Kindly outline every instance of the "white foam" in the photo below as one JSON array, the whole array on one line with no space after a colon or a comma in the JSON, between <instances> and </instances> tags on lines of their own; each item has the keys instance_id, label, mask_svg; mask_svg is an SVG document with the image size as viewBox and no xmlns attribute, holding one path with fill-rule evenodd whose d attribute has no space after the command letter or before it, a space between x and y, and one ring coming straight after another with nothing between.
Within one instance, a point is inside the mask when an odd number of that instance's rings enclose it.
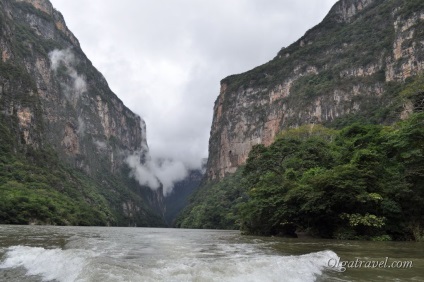
<instances>
[{"instance_id":1,"label":"white foam","mask_svg":"<svg viewBox=\"0 0 424 282\"><path fill-rule=\"evenodd\" d=\"M147 265L136 261L128 260L120 256L116 256L108 252L101 255L91 250L81 249L47 249L36 247L16 246L6 249L6 259L0 264L0 268L9 268L24 267L27 271L27 275L40 275L44 281L56 280L61 282L80 281L216 281L244 282L255 281L269 281L308 282L315 281L326 269L333 270L328 267L329 259L337 259L337 254L332 251L322 251L296 256L288 256L272 255L258 252L252 253L252 246L241 244L236 244L231 246L217 245L216 250L219 256L194 252L189 255L182 253L178 255L153 261Z\"/></svg>"},{"instance_id":2,"label":"white foam","mask_svg":"<svg viewBox=\"0 0 424 282\"><path fill-rule=\"evenodd\" d=\"M224 259L196 260L190 259L164 265L160 268L154 269L151 274L149 281L156 281L168 277L167 281L229 281L233 282L240 281L274 281L303 282L316 281L317 277L321 275L325 269L328 269L328 261L331 259L337 259L337 254L331 251L323 251L304 255L296 256L287 256L263 255L248 257L222 258Z\"/></svg>"},{"instance_id":3,"label":"white foam","mask_svg":"<svg viewBox=\"0 0 424 282\"><path fill-rule=\"evenodd\" d=\"M93 252L84 250L72 249L68 250L54 249L46 249L39 247L17 246L12 246L6 250L6 259L0 264L0 268L10 268L23 267L27 269L27 275L40 275L44 281L56 280L63 282L68 282L75 281L86 265L89 259L95 256Z\"/></svg>"}]
</instances>

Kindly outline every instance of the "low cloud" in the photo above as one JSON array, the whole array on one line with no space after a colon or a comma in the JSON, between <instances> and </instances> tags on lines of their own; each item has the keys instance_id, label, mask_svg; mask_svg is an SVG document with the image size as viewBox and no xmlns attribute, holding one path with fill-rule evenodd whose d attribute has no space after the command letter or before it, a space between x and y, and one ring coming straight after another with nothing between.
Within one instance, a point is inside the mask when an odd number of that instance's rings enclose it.
<instances>
[{"instance_id":1,"label":"low cloud","mask_svg":"<svg viewBox=\"0 0 424 282\"><path fill-rule=\"evenodd\" d=\"M175 183L184 179L188 174L187 170L183 163L181 162L169 160L159 161L154 162L153 161L156 175L159 179L163 186L163 193L165 196L171 193Z\"/></svg>"},{"instance_id":2,"label":"low cloud","mask_svg":"<svg viewBox=\"0 0 424 282\"><path fill-rule=\"evenodd\" d=\"M78 117L78 127L77 132L79 136L84 136L86 127L85 123L82 117Z\"/></svg>"},{"instance_id":3,"label":"low cloud","mask_svg":"<svg viewBox=\"0 0 424 282\"><path fill-rule=\"evenodd\" d=\"M75 68L76 60L75 56L69 48L68 49L60 50L55 49L49 53L49 56L51 64L51 70L58 74L62 67L65 75L69 78L69 83L61 82L62 89L64 94L67 99L75 104L83 93L87 91L87 84L83 76L79 75Z\"/></svg>"},{"instance_id":4,"label":"low cloud","mask_svg":"<svg viewBox=\"0 0 424 282\"><path fill-rule=\"evenodd\" d=\"M106 150L107 148L107 144L105 142L97 140L94 140L93 142L99 151L100 150Z\"/></svg>"},{"instance_id":5,"label":"low cloud","mask_svg":"<svg viewBox=\"0 0 424 282\"><path fill-rule=\"evenodd\" d=\"M125 161L131 169L130 176L134 177L138 181L140 185L147 186L154 191L155 191L162 187L163 196L169 195L172 191L173 187L175 183L184 179L188 175L188 171L185 165L179 161L168 160L152 159L146 149L135 153L127 157Z\"/></svg>"}]
</instances>

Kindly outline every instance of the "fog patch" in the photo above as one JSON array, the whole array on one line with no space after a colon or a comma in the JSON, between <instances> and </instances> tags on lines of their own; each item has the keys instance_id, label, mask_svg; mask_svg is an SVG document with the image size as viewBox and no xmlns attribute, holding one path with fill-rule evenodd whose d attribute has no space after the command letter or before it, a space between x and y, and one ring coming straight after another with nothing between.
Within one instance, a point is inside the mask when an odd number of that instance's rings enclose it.
<instances>
[{"instance_id":1,"label":"fog patch","mask_svg":"<svg viewBox=\"0 0 424 282\"><path fill-rule=\"evenodd\" d=\"M78 125L77 134L80 136L84 136L86 127L85 123L82 117L78 117Z\"/></svg>"},{"instance_id":2,"label":"fog patch","mask_svg":"<svg viewBox=\"0 0 424 282\"><path fill-rule=\"evenodd\" d=\"M162 192L165 197L171 193L175 183L184 179L188 174L188 170L182 162L170 160L156 159L152 159L148 151L139 151L128 156L125 161L131 169L130 176L136 179L140 185L147 186L152 190L155 191L162 187Z\"/></svg>"},{"instance_id":3,"label":"fog patch","mask_svg":"<svg viewBox=\"0 0 424 282\"><path fill-rule=\"evenodd\" d=\"M159 189L160 185L158 178L154 174L154 169L151 160L147 161L143 161L144 155L142 152L135 152L135 153L127 157L125 161L131 169L130 176L134 177L138 181L140 185L147 186L151 189L155 191L155 190Z\"/></svg>"},{"instance_id":4,"label":"fog patch","mask_svg":"<svg viewBox=\"0 0 424 282\"><path fill-rule=\"evenodd\" d=\"M77 61L75 57L70 48L61 50L56 49L50 52L49 55L51 65L51 69L56 75L60 73L68 77L69 82L60 82L64 94L67 100L71 102L75 105L83 93L87 91L87 84L83 76L79 75L75 68L76 63Z\"/></svg>"},{"instance_id":5,"label":"fog patch","mask_svg":"<svg viewBox=\"0 0 424 282\"><path fill-rule=\"evenodd\" d=\"M95 146L96 146L98 150L106 150L107 148L107 144L105 142L97 140L93 140L95 141L93 142Z\"/></svg>"},{"instance_id":6,"label":"fog patch","mask_svg":"<svg viewBox=\"0 0 424 282\"><path fill-rule=\"evenodd\" d=\"M182 180L187 177L188 173L187 169L182 162L169 160L159 161L154 162L155 166L155 170L156 174L163 186L163 195L165 196L169 195L172 191L173 187L175 183Z\"/></svg>"}]
</instances>

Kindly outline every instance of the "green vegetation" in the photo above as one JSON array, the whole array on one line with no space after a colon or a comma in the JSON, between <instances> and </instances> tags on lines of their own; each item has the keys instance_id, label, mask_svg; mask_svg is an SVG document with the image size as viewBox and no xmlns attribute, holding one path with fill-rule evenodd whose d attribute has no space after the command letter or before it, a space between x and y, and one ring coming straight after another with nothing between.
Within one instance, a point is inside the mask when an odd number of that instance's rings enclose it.
<instances>
[{"instance_id":1,"label":"green vegetation","mask_svg":"<svg viewBox=\"0 0 424 282\"><path fill-rule=\"evenodd\" d=\"M402 15L402 18L405 19L418 11L422 11L424 8L424 4L422 1L418 0L396 0L401 3L402 3L401 9L399 11L395 11L398 12L396 13Z\"/></svg>"},{"instance_id":2,"label":"green vegetation","mask_svg":"<svg viewBox=\"0 0 424 282\"><path fill-rule=\"evenodd\" d=\"M98 175L90 177L85 173L67 165L59 159L53 149L35 149L30 146L21 147L17 145L14 131L12 134L10 123L4 115L0 114L0 224L41 224L64 225L112 225L163 226L163 220L151 210L149 206L144 202L138 191L139 185L127 176L129 172L124 172L113 175L105 171L101 171ZM122 206L125 201L142 208L138 213L128 217L122 210Z\"/></svg>"},{"instance_id":3,"label":"green vegetation","mask_svg":"<svg viewBox=\"0 0 424 282\"><path fill-rule=\"evenodd\" d=\"M415 113L409 119L391 126L354 124L339 130L307 125L282 132L273 144L268 147L257 145L251 151L246 165L235 174L227 177L221 183L211 183L200 189L193 199L191 205L183 212L178 221L181 227L212 228L240 228L245 234L295 236L296 231L306 232L313 236L342 239L397 240L422 240L424 232L424 153L424 113Z\"/></svg>"},{"instance_id":4,"label":"green vegetation","mask_svg":"<svg viewBox=\"0 0 424 282\"><path fill-rule=\"evenodd\" d=\"M34 81L25 69L17 64L0 62L0 79L7 87L3 88L0 98L1 107L8 110L0 114L0 223L21 224L88 225L111 225L164 226L163 220L153 212L138 190L145 191L140 186L128 177L129 171L124 171L111 174L109 161L104 159L98 160L100 169L90 175L71 166L57 156L56 151L48 146L46 141L42 106ZM32 114L30 128L32 141L35 145L26 144L22 131L19 127L18 110L23 108L29 108ZM123 204L138 208L137 212L132 211L124 212ZM89 158L95 159L99 156L93 151ZM90 145L93 140L89 139Z\"/></svg>"},{"instance_id":5,"label":"green vegetation","mask_svg":"<svg viewBox=\"0 0 424 282\"><path fill-rule=\"evenodd\" d=\"M105 199L98 192L95 183L83 174L62 165L52 150L35 150L29 147L23 152L15 153L13 134L5 124L4 116L0 115L0 126L0 223L20 224L39 223L65 225L99 225L114 224L115 221Z\"/></svg>"},{"instance_id":6,"label":"green vegetation","mask_svg":"<svg viewBox=\"0 0 424 282\"><path fill-rule=\"evenodd\" d=\"M21 89L29 89L35 92L36 88L35 84L33 80L28 73L23 68L6 62L6 63L0 60L0 69L1 77L6 80L18 80L15 82L19 83Z\"/></svg>"},{"instance_id":7,"label":"green vegetation","mask_svg":"<svg viewBox=\"0 0 424 282\"><path fill-rule=\"evenodd\" d=\"M208 183L196 192L189 205L183 211L176 220L175 226L183 228L219 229L238 229L239 227L237 220L238 218L238 208L237 204L243 201L244 190L244 186L240 185L240 181L242 181L241 170L217 183Z\"/></svg>"}]
</instances>

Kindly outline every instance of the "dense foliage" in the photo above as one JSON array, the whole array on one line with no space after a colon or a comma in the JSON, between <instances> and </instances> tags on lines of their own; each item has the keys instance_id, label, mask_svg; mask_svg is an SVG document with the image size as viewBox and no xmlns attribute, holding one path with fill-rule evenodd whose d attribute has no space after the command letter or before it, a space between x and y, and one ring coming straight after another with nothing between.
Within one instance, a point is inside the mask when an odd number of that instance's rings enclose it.
<instances>
[{"instance_id":1,"label":"dense foliage","mask_svg":"<svg viewBox=\"0 0 424 282\"><path fill-rule=\"evenodd\" d=\"M238 206L237 204L243 201L243 196L245 193L244 186L240 184L242 180L241 170L239 170L234 174L218 183L208 183L201 187L201 189L196 192L191 200L191 202L183 211L176 220L175 226L185 228L216 229L238 229L238 225L237 221L238 217Z\"/></svg>"},{"instance_id":2,"label":"dense foliage","mask_svg":"<svg viewBox=\"0 0 424 282\"><path fill-rule=\"evenodd\" d=\"M111 210L107 206L106 201L95 189L96 185L85 176L63 166L51 150L35 150L30 148L25 152L13 153L13 136L9 128L5 126L5 119L1 114L0 122L0 223L25 224L32 223L86 225L99 225L114 224Z\"/></svg>"},{"instance_id":3,"label":"dense foliage","mask_svg":"<svg viewBox=\"0 0 424 282\"><path fill-rule=\"evenodd\" d=\"M281 133L273 144L268 147L257 145L251 151L246 166L220 183L210 184L198 192L194 199L191 207L187 208L179 220L181 227L233 228L239 226L244 233L260 235L282 235L295 236L295 232L303 231L317 237L347 239L398 240L424 240L424 208L422 204L424 200L424 113L415 113L407 120L391 126L353 124L340 130L333 130L317 125L313 126L307 125Z\"/></svg>"}]
</instances>

